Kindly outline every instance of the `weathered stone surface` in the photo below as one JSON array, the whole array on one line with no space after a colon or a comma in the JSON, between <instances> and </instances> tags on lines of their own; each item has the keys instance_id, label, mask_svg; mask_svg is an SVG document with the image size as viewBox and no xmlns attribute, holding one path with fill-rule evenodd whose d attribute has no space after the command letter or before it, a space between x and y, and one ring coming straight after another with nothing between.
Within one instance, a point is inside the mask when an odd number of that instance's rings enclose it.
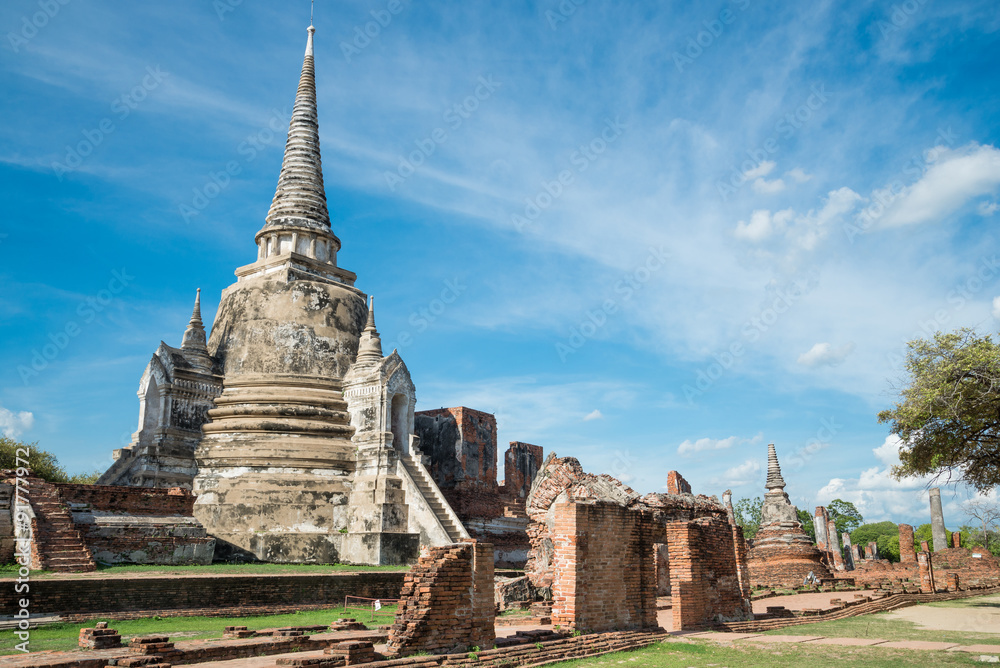
<instances>
[{"instance_id":1,"label":"weathered stone surface","mask_svg":"<svg viewBox=\"0 0 1000 668\"><path fill-rule=\"evenodd\" d=\"M935 487L929 490L929 497L933 546L935 552L949 548L947 540L941 497L940 488Z\"/></svg>"}]
</instances>

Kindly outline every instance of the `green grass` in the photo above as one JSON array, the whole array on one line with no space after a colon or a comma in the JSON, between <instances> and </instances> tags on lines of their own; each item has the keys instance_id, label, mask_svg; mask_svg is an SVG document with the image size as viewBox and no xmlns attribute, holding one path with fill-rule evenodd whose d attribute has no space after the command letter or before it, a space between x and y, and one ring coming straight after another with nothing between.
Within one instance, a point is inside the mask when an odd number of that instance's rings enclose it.
<instances>
[{"instance_id":1,"label":"green grass","mask_svg":"<svg viewBox=\"0 0 1000 668\"><path fill-rule=\"evenodd\" d=\"M274 564L270 563L250 564L228 564L221 563L209 565L171 566L157 565L99 565L97 573L76 573L68 574L37 570L31 571L30 577L37 579L48 579L88 577L101 577L109 575L190 575L262 574L319 574L339 572L400 571L408 570L407 566L356 566L344 564ZM11 578L16 577L18 566L14 564L0 565L0 578L6 577Z\"/></svg>"},{"instance_id":2,"label":"green grass","mask_svg":"<svg viewBox=\"0 0 1000 668\"><path fill-rule=\"evenodd\" d=\"M497 616L502 617L530 617L532 613L530 609L511 609L505 611Z\"/></svg>"},{"instance_id":3,"label":"green grass","mask_svg":"<svg viewBox=\"0 0 1000 668\"><path fill-rule=\"evenodd\" d=\"M287 614L245 617L171 617L116 621L112 617L90 620L84 623L63 623L47 625L31 630L29 649L33 652L48 650L76 650L80 628L92 627L99 621L108 621L110 627L120 632L124 643L131 636L153 634L170 636L172 641L184 641L198 639L221 638L225 626L246 626L252 630L275 627L294 626L327 625L339 618L354 618L372 628L393 623L397 606L391 604L376 612L372 622L371 610L335 608L305 611ZM20 653L12 648L19 642L12 630L2 630L0 634L0 654Z\"/></svg>"},{"instance_id":4,"label":"green grass","mask_svg":"<svg viewBox=\"0 0 1000 668\"><path fill-rule=\"evenodd\" d=\"M800 635L853 638L877 638L890 641L903 640L917 640L966 644L995 644L1000 654L1000 628L994 633L965 632L922 628L913 622L892 617L890 613L879 613L825 622L819 622L792 626L765 632L765 635ZM965 599L959 601L925 604L936 607L973 607L975 599ZM1000 602L994 601L991 605L1000 605ZM979 605L986 603L980 600ZM966 605L952 605L963 603Z\"/></svg>"},{"instance_id":5,"label":"green grass","mask_svg":"<svg viewBox=\"0 0 1000 668\"><path fill-rule=\"evenodd\" d=\"M929 666L978 665L978 654L972 655L963 652L919 651L821 645L800 645L787 643L765 646L742 641L731 645L699 640L684 641L674 640L655 644L641 649L558 663L559 668L615 668L621 664L629 668L688 668L693 666L742 667L837 668L847 665L858 665L867 668L897 668L901 666Z\"/></svg>"}]
</instances>

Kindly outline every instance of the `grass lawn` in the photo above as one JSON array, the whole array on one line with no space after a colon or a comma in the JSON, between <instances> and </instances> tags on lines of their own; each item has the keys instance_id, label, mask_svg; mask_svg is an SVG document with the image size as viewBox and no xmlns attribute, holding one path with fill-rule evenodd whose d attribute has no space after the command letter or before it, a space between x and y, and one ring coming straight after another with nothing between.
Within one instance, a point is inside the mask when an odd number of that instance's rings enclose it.
<instances>
[{"instance_id":1,"label":"grass lawn","mask_svg":"<svg viewBox=\"0 0 1000 668\"><path fill-rule=\"evenodd\" d=\"M173 566L155 565L123 565L117 566L99 565L98 570L92 573L76 573L68 574L37 570L30 573L31 579L48 579L90 577L103 577L111 575L139 575L146 576L169 575L214 575L237 574L249 575L288 574L318 574L342 572L381 571L405 571L409 568L405 566L357 566L342 564L273 564L269 563L235 564L220 563L209 565ZM0 578L16 578L18 566L14 564L0 565Z\"/></svg>"},{"instance_id":2,"label":"grass lawn","mask_svg":"<svg viewBox=\"0 0 1000 668\"><path fill-rule=\"evenodd\" d=\"M1000 653L1000 627L993 632L975 632L946 630L923 628L911 621L891 617L892 613L880 613L830 621L798 625L765 632L766 635L816 635L830 637L865 638L878 638L891 641L900 640L919 640L968 644L995 644ZM972 597L964 599L924 604L920 607L959 609L993 608L1000 607L1000 597Z\"/></svg>"},{"instance_id":3,"label":"grass lawn","mask_svg":"<svg viewBox=\"0 0 1000 668\"><path fill-rule=\"evenodd\" d=\"M621 665L630 668L688 668L693 666L722 667L746 667L835 668L847 665L862 665L868 668L897 668L901 666L927 666L982 665L977 661L979 654L972 655L962 652L937 652L834 646L785 644L765 646L744 642L727 645L698 640L661 642L642 649L559 663L559 668L616 668Z\"/></svg>"},{"instance_id":4,"label":"grass lawn","mask_svg":"<svg viewBox=\"0 0 1000 668\"><path fill-rule=\"evenodd\" d=\"M372 628L393 623L397 606L389 605L376 612L372 622L371 610L335 608L305 611L278 615L243 617L171 617L116 621L112 618L90 620L84 623L64 623L47 625L31 630L29 649L33 652L47 650L76 650L80 628L93 627L97 621L108 621L109 626L120 632L124 643L130 636L156 634L169 635L172 641L184 641L198 639L221 638L225 626L245 626L252 630L276 627L328 624L339 618L352 617ZM19 642L12 630L2 630L0 634L0 654L19 653L12 648Z\"/></svg>"}]
</instances>

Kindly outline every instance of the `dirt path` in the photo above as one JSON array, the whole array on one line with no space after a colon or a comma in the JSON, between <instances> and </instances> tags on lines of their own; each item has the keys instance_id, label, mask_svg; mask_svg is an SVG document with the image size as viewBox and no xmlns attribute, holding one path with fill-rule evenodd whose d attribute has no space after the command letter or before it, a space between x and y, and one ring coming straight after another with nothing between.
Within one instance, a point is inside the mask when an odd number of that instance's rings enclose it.
<instances>
[{"instance_id":1,"label":"dirt path","mask_svg":"<svg viewBox=\"0 0 1000 668\"><path fill-rule=\"evenodd\" d=\"M920 628L927 629L1000 634L1000 595L969 599L970 603L967 607L938 607L930 605L921 605L904 608L885 614L890 618L913 622Z\"/></svg>"}]
</instances>

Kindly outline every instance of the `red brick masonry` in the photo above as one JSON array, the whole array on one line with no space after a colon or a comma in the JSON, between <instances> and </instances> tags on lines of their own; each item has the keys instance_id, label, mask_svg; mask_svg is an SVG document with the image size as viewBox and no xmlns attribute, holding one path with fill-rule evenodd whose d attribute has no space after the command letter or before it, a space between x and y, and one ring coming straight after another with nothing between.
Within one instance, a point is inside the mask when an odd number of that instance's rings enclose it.
<instances>
[{"instance_id":1,"label":"red brick masonry","mask_svg":"<svg viewBox=\"0 0 1000 668\"><path fill-rule=\"evenodd\" d=\"M495 644L494 619L495 621L493 546L487 543L468 542L440 547L425 548L416 564L406 574L400 596L400 606L388 638L389 654L404 656L419 652L438 654L456 651L470 651L474 647L489 649Z\"/></svg>"}]
</instances>

